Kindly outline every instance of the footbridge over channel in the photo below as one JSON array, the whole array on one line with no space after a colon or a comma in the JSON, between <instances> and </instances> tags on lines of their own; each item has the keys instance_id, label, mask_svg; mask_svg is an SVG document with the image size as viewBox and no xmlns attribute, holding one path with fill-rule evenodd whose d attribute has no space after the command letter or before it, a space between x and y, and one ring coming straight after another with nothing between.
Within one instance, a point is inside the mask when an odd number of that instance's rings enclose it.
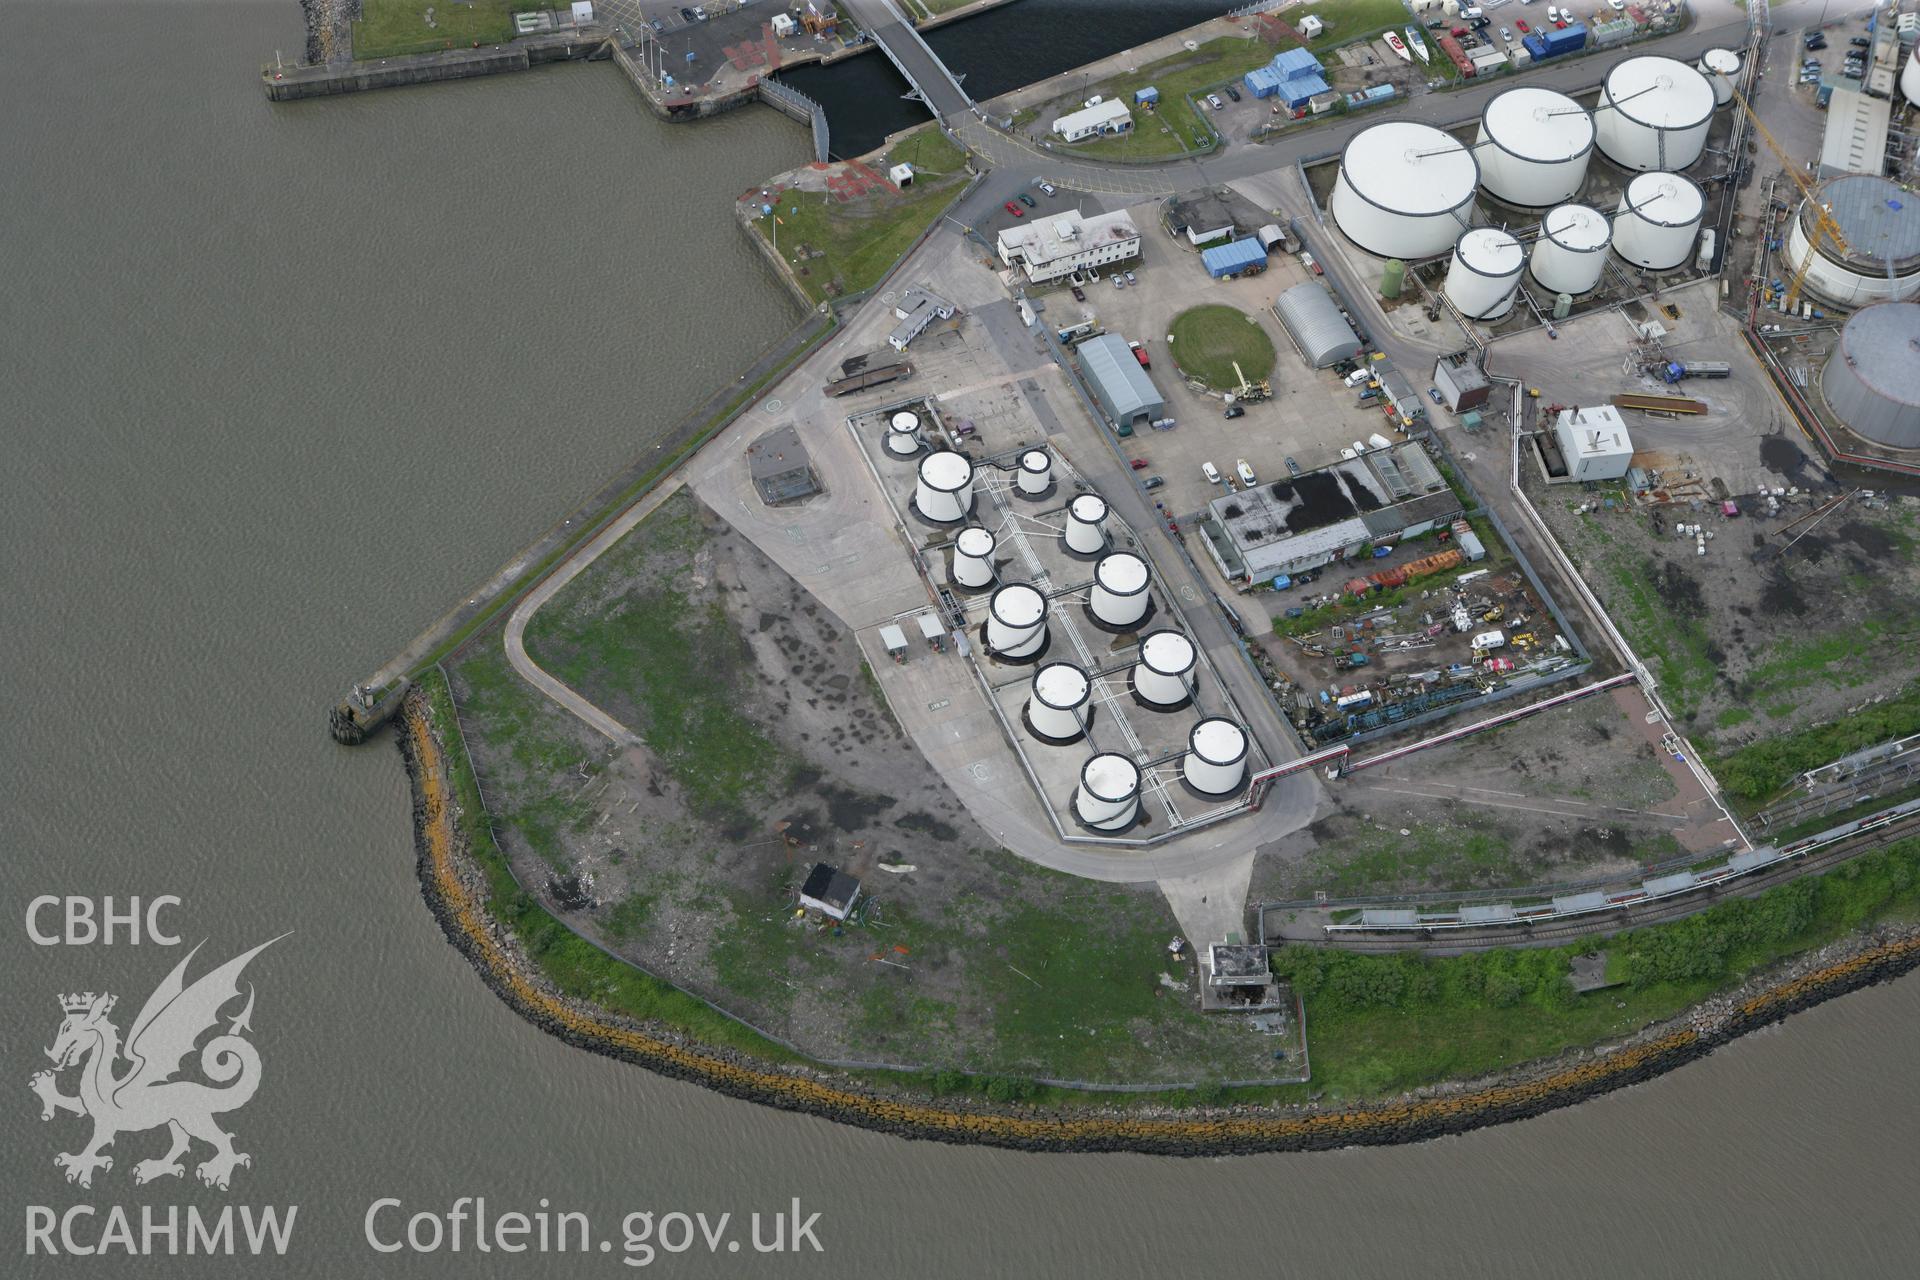
<instances>
[{"instance_id":1,"label":"footbridge over channel","mask_svg":"<svg viewBox=\"0 0 1920 1280\"><path fill-rule=\"evenodd\" d=\"M942 121L953 121L971 111L973 104L954 74L942 62L892 0L843 0L844 8L851 13L908 82L916 96Z\"/></svg>"}]
</instances>

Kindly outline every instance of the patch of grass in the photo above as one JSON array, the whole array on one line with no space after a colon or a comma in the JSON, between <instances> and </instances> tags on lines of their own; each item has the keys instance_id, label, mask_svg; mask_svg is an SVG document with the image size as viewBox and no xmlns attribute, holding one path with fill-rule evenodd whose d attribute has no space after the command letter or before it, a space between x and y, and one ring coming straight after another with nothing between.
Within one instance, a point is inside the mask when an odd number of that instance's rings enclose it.
<instances>
[{"instance_id":1,"label":"patch of grass","mask_svg":"<svg viewBox=\"0 0 1920 1280\"><path fill-rule=\"evenodd\" d=\"M447 767L457 805L456 819L487 884L486 911L517 937L535 966L563 993L638 1019L661 1022L711 1043L785 1063L799 1060L789 1050L754 1033L703 1002L611 956L572 933L519 886L493 836L474 771L457 731L459 722L444 675L437 668L421 674L418 684L429 699L434 720L441 728Z\"/></svg>"},{"instance_id":2,"label":"patch of grass","mask_svg":"<svg viewBox=\"0 0 1920 1280\"><path fill-rule=\"evenodd\" d=\"M1503 835L1463 817L1460 827L1441 827L1418 822L1408 827L1411 835L1370 827L1332 846L1320 848L1302 870L1305 880L1336 898L1427 888L1467 888L1514 883L1529 874L1528 864Z\"/></svg>"},{"instance_id":3,"label":"patch of grass","mask_svg":"<svg viewBox=\"0 0 1920 1280\"><path fill-rule=\"evenodd\" d=\"M965 185L964 154L931 124L900 140L877 169L903 161L914 163L917 173L912 185L897 193L885 191L843 204L824 192L788 191L779 196L774 213L751 220L756 232L774 246L806 295L815 302L858 293L873 287L922 232L951 205ZM820 255L795 260L802 246Z\"/></svg>"},{"instance_id":4,"label":"patch of grass","mask_svg":"<svg viewBox=\"0 0 1920 1280\"><path fill-rule=\"evenodd\" d=\"M499 779L494 785L495 817L517 831L533 850L559 872L569 870L559 838L562 829L583 830L594 816L591 804L579 798L583 782L598 772L604 762L553 727L548 703L513 672L501 647L489 646L461 663L459 669L467 690L466 722L492 746L508 751L520 776L518 780ZM573 777L574 784L563 789L552 786L549 780L562 776Z\"/></svg>"},{"instance_id":5,"label":"patch of grass","mask_svg":"<svg viewBox=\"0 0 1920 1280\"><path fill-rule=\"evenodd\" d=\"M537 7L528 3L513 3L508 0L362 0L361 17L352 23L353 56L359 61L451 48L469 48L476 42L483 44L505 43L515 37L513 14ZM429 26L426 17L431 9L434 24Z\"/></svg>"},{"instance_id":6,"label":"patch of grass","mask_svg":"<svg viewBox=\"0 0 1920 1280\"><path fill-rule=\"evenodd\" d=\"M1230 390L1240 384L1234 368L1236 360L1246 379L1257 381L1270 377L1275 363L1275 345L1257 318L1229 305L1209 304L1188 309L1170 323L1171 346L1176 364L1188 375L1199 378L1213 388Z\"/></svg>"},{"instance_id":7,"label":"patch of grass","mask_svg":"<svg viewBox=\"0 0 1920 1280\"><path fill-rule=\"evenodd\" d=\"M577 579L534 617L526 636L529 652L541 665L574 688L617 691L632 703L639 720L633 725L681 787L691 807L707 818L744 822L751 798L787 765L779 747L737 707L739 682L751 678L752 654L719 601L697 605L671 587L654 586L596 598L600 586L644 565L653 581L671 581L689 571L702 534L692 499L679 494L634 528L603 564Z\"/></svg>"},{"instance_id":8,"label":"patch of grass","mask_svg":"<svg viewBox=\"0 0 1920 1280\"><path fill-rule=\"evenodd\" d=\"M1576 997L1564 980L1569 959L1593 943L1550 949L1510 949L1434 960L1405 952L1382 957L1297 945L1275 952L1274 968L1303 996L1310 1021L1315 1086L1337 1099L1377 1096L1445 1079L1486 1073L1626 1033L1676 1013L1786 956L1816 947L1888 915L1908 913L1920 906L1920 840L1908 839L1850 861L1821 876L1798 879L1751 899L1731 900L1680 921L1622 933L1609 941L1608 975L1628 985Z\"/></svg>"},{"instance_id":9,"label":"patch of grass","mask_svg":"<svg viewBox=\"0 0 1920 1280\"><path fill-rule=\"evenodd\" d=\"M1914 685L1894 696L1835 722L1793 733L1775 734L1712 760L1713 773L1728 793L1743 801L1758 802L1775 796L1801 773L1865 748L1920 732L1920 685Z\"/></svg>"},{"instance_id":10,"label":"patch of grass","mask_svg":"<svg viewBox=\"0 0 1920 1280\"><path fill-rule=\"evenodd\" d=\"M1074 144L1054 144L1064 154L1110 159L1159 160L1210 144L1217 136L1212 124L1194 106L1189 96L1239 78L1271 60L1277 49L1256 39L1224 37L1202 43L1196 51L1184 51L1076 92L1074 106L1097 95L1127 103L1135 121L1131 133ZM1135 90L1149 86L1159 89L1158 107L1150 112L1133 106Z\"/></svg>"}]
</instances>

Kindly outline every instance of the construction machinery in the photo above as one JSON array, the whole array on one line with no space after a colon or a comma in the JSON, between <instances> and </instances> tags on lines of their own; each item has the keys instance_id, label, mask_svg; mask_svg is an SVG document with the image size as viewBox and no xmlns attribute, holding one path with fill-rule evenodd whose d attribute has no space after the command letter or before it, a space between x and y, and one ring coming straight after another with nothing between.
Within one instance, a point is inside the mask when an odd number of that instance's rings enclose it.
<instances>
[{"instance_id":1,"label":"construction machinery","mask_svg":"<svg viewBox=\"0 0 1920 1280\"><path fill-rule=\"evenodd\" d=\"M1722 72L1714 72L1727 86L1747 119L1787 176L1794 184L1814 214L1815 223L1802 259L1795 269L1784 295L1785 309L1790 311L1797 305L1808 273L1823 238L1842 258L1851 252L1850 247L1829 207L1816 199L1816 191L1803 166L1790 158L1763 123L1733 79Z\"/></svg>"},{"instance_id":2,"label":"construction machinery","mask_svg":"<svg viewBox=\"0 0 1920 1280\"><path fill-rule=\"evenodd\" d=\"M1232 362L1238 384L1233 394L1236 402L1255 402L1264 401L1272 397L1271 383L1265 379L1255 382L1247 379L1237 361Z\"/></svg>"}]
</instances>

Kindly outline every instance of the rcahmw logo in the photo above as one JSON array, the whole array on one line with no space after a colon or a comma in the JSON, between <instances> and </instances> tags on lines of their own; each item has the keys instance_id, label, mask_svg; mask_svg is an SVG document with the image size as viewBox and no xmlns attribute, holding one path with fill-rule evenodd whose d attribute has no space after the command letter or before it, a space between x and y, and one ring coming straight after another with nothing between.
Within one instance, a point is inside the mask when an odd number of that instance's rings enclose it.
<instances>
[{"instance_id":1,"label":"rcahmw logo","mask_svg":"<svg viewBox=\"0 0 1920 1280\"><path fill-rule=\"evenodd\" d=\"M238 1171L253 1162L216 1119L245 1107L261 1085L261 1056L249 1038L256 995L250 983L238 1012L228 1008L242 997L240 978L248 964L279 937L241 954L189 983L186 976L198 945L166 975L128 1026L124 1039L113 1015L118 999L110 993L88 991L59 996L62 1019L47 1057L54 1067L35 1072L28 1081L47 1122L67 1114L92 1121L92 1134L76 1149L52 1158L68 1183L87 1189L116 1166L109 1150L120 1136L165 1129L167 1149L132 1164L131 1182L144 1185L168 1178L183 1180L192 1155L211 1149L192 1169L199 1184L225 1192ZM42 1205L26 1206L26 1254L124 1254L284 1253L299 1207L224 1206L216 1212L145 1204L131 1214L124 1206L77 1204L61 1210ZM149 937L165 946L176 940L150 932ZM69 1077L76 1091L63 1093L61 1082Z\"/></svg>"}]
</instances>

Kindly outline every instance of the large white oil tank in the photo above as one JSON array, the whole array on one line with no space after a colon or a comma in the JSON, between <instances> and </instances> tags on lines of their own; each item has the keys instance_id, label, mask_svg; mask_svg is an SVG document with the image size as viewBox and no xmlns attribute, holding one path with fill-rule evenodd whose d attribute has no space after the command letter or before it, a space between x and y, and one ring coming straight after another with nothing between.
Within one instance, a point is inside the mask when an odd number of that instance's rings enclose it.
<instances>
[{"instance_id":1,"label":"large white oil tank","mask_svg":"<svg viewBox=\"0 0 1920 1280\"><path fill-rule=\"evenodd\" d=\"M993 533L977 525L963 528L955 539L951 578L959 586L974 590L982 589L991 584L994 575L993 554L996 546Z\"/></svg>"},{"instance_id":2,"label":"large white oil tank","mask_svg":"<svg viewBox=\"0 0 1920 1280\"><path fill-rule=\"evenodd\" d=\"M1148 567L1144 559L1133 552L1117 551L1104 556L1096 563L1090 604L1095 620L1108 627L1123 630L1138 625L1147 615L1150 603Z\"/></svg>"},{"instance_id":3,"label":"large white oil tank","mask_svg":"<svg viewBox=\"0 0 1920 1280\"><path fill-rule=\"evenodd\" d=\"M1549 89L1529 86L1506 90L1491 99L1483 111L1475 147L1483 188L1499 200L1528 208L1543 208L1569 200L1576 195L1584 181L1595 138L1595 124L1589 113L1571 98Z\"/></svg>"},{"instance_id":4,"label":"large white oil tank","mask_svg":"<svg viewBox=\"0 0 1920 1280\"><path fill-rule=\"evenodd\" d=\"M1071 662L1057 661L1044 664L1035 673L1025 711L1026 724L1036 737L1055 745L1064 745L1082 738L1091 715L1090 700L1091 682L1085 670Z\"/></svg>"},{"instance_id":5,"label":"large white oil tank","mask_svg":"<svg viewBox=\"0 0 1920 1280\"><path fill-rule=\"evenodd\" d=\"M1232 720L1211 716L1200 721L1190 732L1188 748L1183 760L1183 776L1188 785L1205 795L1223 797L1230 795L1239 789L1245 780L1249 740L1244 728Z\"/></svg>"},{"instance_id":6,"label":"large white oil tank","mask_svg":"<svg viewBox=\"0 0 1920 1280\"><path fill-rule=\"evenodd\" d=\"M1149 633L1141 642L1138 659L1132 671L1133 691L1139 701L1155 710L1174 710L1185 707L1191 700L1191 683L1196 662L1196 651L1191 640L1179 631L1164 629Z\"/></svg>"},{"instance_id":7,"label":"large white oil tank","mask_svg":"<svg viewBox=\"0 0 1920 1280\"><path fill-rule=\"evenodd\" d=\"M1911 104L1920 105L1920 45L1916 45L1903 67L1899 81L1901 92Z\"/></svg>"},{"instance_id":8,"label":"large white oil tank","mask_svg":"<svg viewBox=\"0 0 1920 1280\"><path fill-rule=\"evenodd\" d=\"M1843 174L1821 184L1813 197L1830 212L1849 248L1843 253L1827 238L1816 234L1817 212L1805 200L1790 226L1783 261L1796 264L1805 261L1810 236L1818 246L1810 262L1805 283L1817 297L1838 305L1857 307L1880 301L1903 301L1920 297L1920 200L1887 178L1868 174Z\"/></svg>"},{"instance_id":9,"label":"large white oil tank","mask_svg":"<svg viewBox=\"0 0 1920 1280\"><path fill-rule=\"evenodd\" d=\"M1579 295L1597 286L1602 276L1613 234L1612 226L1602 214L1589 206L1568 204L1551 210L1542 220L1541 233L1534 245L1531 256L1531 273L1543 288L1556 294Z\"/></svg>"},{"instance_id":10,"label":"large white oil tank","mask_svg":"<svg viewBox=\"0 0 1920 1280\"><path fill-rule=\"evenodd\" d=\"M1716 107L1725 107L1733 101L1734 83L1741 71L1741 59L1739 54L1733 50L1725 48L1713 48L1704 52L1697 64L1697 69L1706 77L1713 92Z\"/></svg>"},{"instance_id":11,"label":"large white oil tank","mask_svg":"<svg viewBox=\"0 0 1920 1280\"><path fill-rule=\"evenodd\" d=\"M1016 479L1016 490L1023 498L1035 499L1046 496L1053 488L1051 453L1043 449L1032 449L1021 454Z\"/></svg>"},{"instance_id":12,"label":"large white oil tank","mask_svg":"<svg viewBox=\"0 0 1920 1280\"><path fill-rule=\"evenodd\" d=\"M1653 270L1668 270L1683 264L1691 255L1705 211L1705 198L1700 188L1690 178L1674 173L1656 172L1639 175L1629 183L1614 221L1613 248L1624 260Z\"/></svg>"},{"instance_id":13,"label":"large white oil tank","mask_svg":"<svg viewBox=\"0 0 1920 1280\"><path fill-rule=\"evenodd\" d=\"M916 455L923 448L920 436L920 417L914 410L899 410L890 415L885 443L887 452L895 457L906 458Z\"/></svg>"},{"instance_id":14,"label":"large white oil tank","mask_svg":"<svg viewBox=\"0 0 1920 1280\"><path fill-rule=\"evenodd\" d=\"M1089 493L1077 496L1069 506L1064 535L1065 546L1071 551L1082 556L1095 556L1107 549L1103 526L1109 512L1108 504L1097 495Z\"/></svg>"},{"instance_id":15,"label":"large white oil tank","mask_svg":"<svg viewBox=\"0 0 1920 1280\"><path fill-rule=\"evenodd\" d=\"M1443 288L1447 297L1462 314L1470 319L1495 320L1510 312L1526 259L1525 251L1514 236L1500 228L1480 227L1463 232L1457 242Z\"/></svg>"},{"instance_id":16,"label":"large white oil tank","mask_svg":"<svg viewBox=\"0 0 1920 1280\"><path fill-rule=\"evenodd\" d=\"M1114 832L1122 831L1133 824L1137 815L1141 776L1138 766L1127 757L1111 753L1092 756L1083 767L1073 802L1076 815L1086 826L1098 830Z\"/></svg>"},{"instance_id":17,"label":"large white oil tank","mask_svg":"<svg viewBox=\"0 0 1920 1280\"><path fill-rule=\"evenodd\" d=\"M1015 661L1035 658L1045 649L1048 640L1047 603L1041 592L1028 582L1003 584L991 595L985 633L986 647L996 657Z\"/></svg>"},{"instance_id":18,"label":"large white oil tank","mask_svg":"<svg viewBox=\"0 0 1920 1280\"><path fill-rule=\"evenodd\" d=\"M913 505L923 518L936 523L956 523L965 519L972 509L974 468L972 462L960 453L941 451L929 455L921 462Z\"/></svg>"},{"instance_id":19,"label":"large white oil tank","mask_svg":"<svg viewBox=\"0 0 1920 1280\"><path fill-rule=\"evenodd\" d=\"M1359 132L1345 147L1329 204L1336 222L1351 241L1368 252L1385 258L1418 259L1445 253L1468 224L1480 170L1473 151L1451 135L1429 125L1400 121L1376 125Z\"/></svg>"},{"instance_id":20,"label":"large white oil tank","mask_svg":"<svg viewBox=\"0 0 1920 1280\"><path fill-rule=\"evenodd\" d=\"M1604 155L1626 169L1679 171L1695 164L1703 151L1715 105L1714 92L1704 76L1692 66L1669 58L1649 55L1625 59L1608 73L1594 114L1597 144Z\"/></svg>"}]
</instances>

